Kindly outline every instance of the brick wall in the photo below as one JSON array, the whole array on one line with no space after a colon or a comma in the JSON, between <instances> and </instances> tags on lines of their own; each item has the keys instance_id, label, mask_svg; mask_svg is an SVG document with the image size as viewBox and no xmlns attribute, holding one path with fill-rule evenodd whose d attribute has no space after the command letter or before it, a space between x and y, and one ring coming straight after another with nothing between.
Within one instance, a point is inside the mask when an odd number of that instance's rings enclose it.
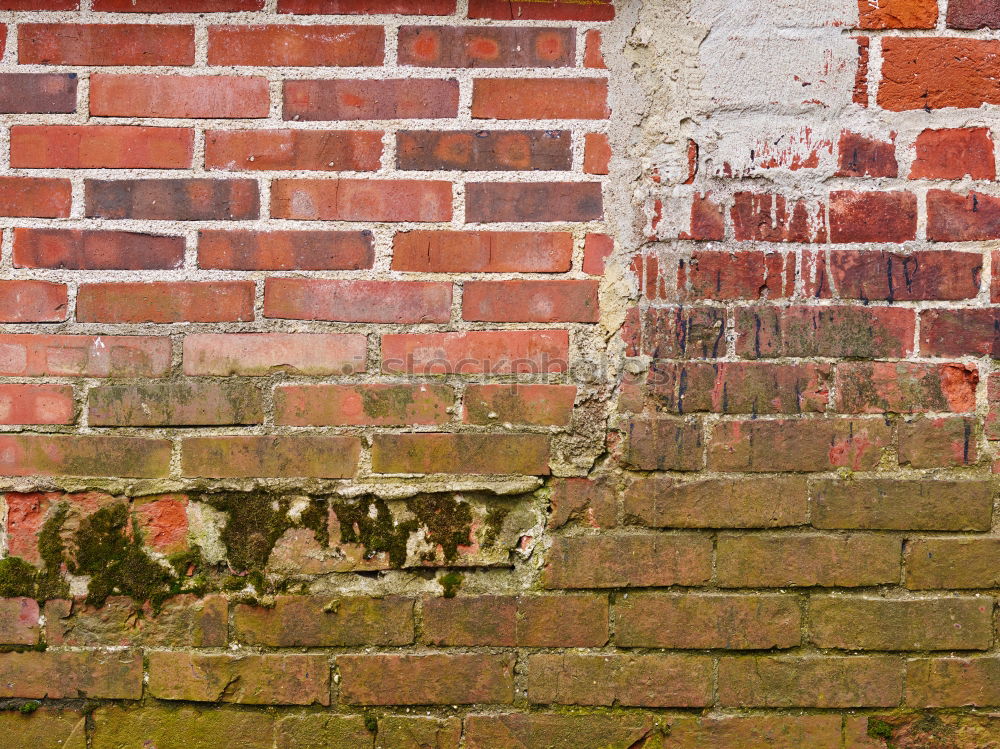
<instances>
[{"instance_id":1,"label":"brick wall","mask_svg":"<svg viewBox=\"0 0 1000 749\"><path fill-rule=\"evenodd\" d=\"M991 115L999 102L1000 12L977 0L802 0L705 3L571 0L0 0L4 48L0 73L0 509L0 731L18 745L69 749L359 747L644 747L982 747L1000 736L995 597L1000 585L992 471L997 426L1000 283L992 275L1000 224Z\"/></svg>"}]
</instances>

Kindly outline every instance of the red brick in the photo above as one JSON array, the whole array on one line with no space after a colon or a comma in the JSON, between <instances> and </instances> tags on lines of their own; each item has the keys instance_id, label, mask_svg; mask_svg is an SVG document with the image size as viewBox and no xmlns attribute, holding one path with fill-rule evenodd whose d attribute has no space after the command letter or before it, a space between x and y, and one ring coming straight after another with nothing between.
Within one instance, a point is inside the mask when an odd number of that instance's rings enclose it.
<instances>
[{"instance_id":1,"label":"red brick","mask_svg":"<svg viewBox=\"0 0 1000 749\"><path fill-rule=\"evenodd\" d=\"M82 284L78 291L76 316L78 321L124 323L153 322L157 323L245 321L254 319L254 283L249 281L191 282L180 281L176 282L147 282Z\"/></svg>"},{"instance_id":2,"label":"red brick","mask_svg":"<svg viewBox=\"0 0 1000 749\"><path fill-rule=\"evenodd\" d=\"M882 108L893 111L949 108L977 108L984 104L1000 104L1000 40L930 37L908 38L887 37L882 44L882 80L878 92L878 103Z\"/></svg>"},{"instance_id":3,"label":"red brick","mask_svg":"<svg viewBox=\"0 0 1000 749\"><path fill-rule=\"evenodd\" d=\"M501 714L497 715L471 714L465 718L463 736L467 749L493 749L497 747L522 747L533 749L551 748L566 749L629 749L646 740L658 730L651 715L625 711L610 713L565 713L541 712ZM837 725L838 735L840 723L838 719Z\"/></svg>"},{"instance_id":4,"label":"red brick","mask_svg":"<svg viewBox=\"0 0 1000 749\"><path fill-rule=\"evenodd\" d=\"M454 405L454 393L451 387L443 385L414 385L374 384L352 385L320 384L316 385L284 385L275 390L275 423L298 426L345 425L369 425L392 426L426 425L447 423L453 417L446 411Z\"/></svg>"},{"instance_id":5,"label":"red brick","mask_svg":"<svg viewBox=\"0 0 1000 749\"><path fill-rule=\"evenodd\" d=\"M781 195L740 192L735 194L731 215L734 226L735 239L739 241L769 241L773 242L822 243L827 242L827 229L823 205L813 204L804 199L787 199Z\"/></svg>"},{"instance_id":6,"label":"red brick","mask_svg":"<svg viewBox=\"0 0 1000 749\"><path fill-rule=\"evenodd\" d=\"M375 13L413 15L448 15L455 11L456 0L278 0L278 13L317 14L371 14Z\"/></svg>"},{"instance_id":7,"label":"red brick","mask_svg":"<svg viewBox=\"0 0 1000 749\"><path fill-rule=\"evenodd\" d=\"M0 3L0 10L13 10L18 11L41 10L45 11L64 10L77 10L79 7L79 0L3 0Z\"/></svg>"},{"instance_id":8,"label":"red brick","mask_svg":"<svg viewBox=\"0 0 1000 749\"><path fill-rule=\"evenodd\" d=\"M382 371L423 375L452 373L473 374L549 373L566 371L568 367L568 333L564 330L533 331L480 331L445 333L386 334L382 336Z\"/></svg>"},{"instance_id":9,"label":"red brick","mask_svg":"<svg viewBox=\"0 0 1000 749\"><path fill-rule=\"evenodd\" d=\"M7 645L35 645L38 641L40 631L39 622L39 606L37 601L29 598L1 598L0 603L0 643Z\"/></svg>"},{"instance_id":10,"label":"red brick","mask_svg":"<svg viewBox=\"0 0 1000 749\"><path fill-rule=\"evenodd\" d=\"M184 338L183 358L184 374L191 375L228 376L232 375L265 376L281 371L296 375L318 375L349 374L365 371L367 340L364 335L353 334L252 333L248 334L189 334Z\"/></svg>"},{"instance_id":11,"label":"red brick","mask_svg":"<svg viewBox=\"0 0 1000 749\"><path fill-rule=\"evenodd\" d=\"M0 216L18 217L64 218L69 216L71 197L71 187L68 179L25 177L0 177Z\"/></svg>"},{"instance_id":12,"label":"red brick","mask_svg":"<svg viewBox=\"0 0 1000 749\"><path fill-rule=\"evenodd\" d=\"M609 615L608 602L605 596L584 594L580 595L525 595L517 597L517 614L515 623L516 643L523 647L601 647L609 641Z\"/></svg>"},{"instance_id":13,"label":"red brick","mask_svg":"<svg viewBox=\"0 0 1000 749\"><path fill-rule=\"evenodd\" d=\"M962 356L994 356L1000 359L1000 309L934 309L921 311L921 320L920 351L922 355L955 357Z\"/></svg>"},{"instance_id":14,"label":"red brick","mask_svg":"<svg viewBox=\"0 0 1000 749\"><path fill-rule=\"evenodd\" d=\"M372 171L379 168L382 150L381 131L292 130L291 129L245 131L213 130L206 132L205 151L205 168L238 171L287 170L346 171Z\"/></svg>"},{"instance_id":15,"label":"red brick","mask_svg":"<svg viewBox=\"0 0 1000 749\"><path fill-rule=\"evenodd\" d=\"M0 323L61 322L67 319L68 311L67 287L63 284L44 281L18 280L0 281Z\"/></svg>"},{"instance_id":16,"label":"red brick","mask_svg":"<svg viewBox=\"0 0 1000 749\"><path fill-rule=\"evenodd\" d=\"M864 0L858 0L859 18L859 27L865 29L934 29L937 23L938 11L936 0L882 0L874 4Z\"/></svg>"},{"instance_id":17,"label":"red brick","mask_svg":"<svg viewBox=\"0 0 1000 749\"><path fill-rule=\"evenodd\" d=\"M184 237L160 236L117 231L15 228L14 232L13 261L15 267L102 270L117 269L132 270L177 268L184 262Z\"/></svg>"},{"instance_id":18,"label":"red brick","mask_svg":"<svg viewBox=\"0 0 1000 749\"><path fill-rule=\"evenodd\" d=\"M915 318L912 310L886 307L812 307L801 306L784 308L762 307L737 308L737 355L749 358L801 357L899 358L907 356L913 349Z\"/></svg>"},{"instance_id":19,"label":"red brick","mask_svg":"<svg viewBox=\"0 0 1000 749\"><path fill-rule=\"evenodd\" d=\"M378 66L384 62L384 30L379 25L251 25L210 26L208 30L208 65L228 66Z\"/></svg>"},{"instance_id":20,"label":"red brick","mask_svg":"<svg viewBox=\"0 0 1000 749\"><path fill-rule=\"evenodd\" d=\"M288 80L283 85L283 120L331 120L439 119L456 117L458 110L458 81L451 79L387 79L367 80L336 79L332 80Z\"/></svg>"},{"instance_id":21,"label":"red brick","mask_svg":"<svg viewBox=\"0 0 1000 749\"><path fill-rule=\"evenodd\" d=\"M408 281L353 281L293 278L268 278L265 286L264 315L269 318L391 323L408 323L447 322L450 317L452 286L447 283Z\"/></svg>"},{"instance_id":22,"label":"red brick","mask_svg":"<svg viewBox=\"0 0 1000 749\"><path fill-rule=\"evenodd\" d=\"M633 418L626 423L627 441L622 461L626 466L641 470L698 471L704 466L703 428L700 422L665 418Z\"/></svg>"},{"instance_id":23,"label":"red brick","mask_svg":"<svg viewBox=\"0 0 1000 749\"><path fill-rule=\"evenodd\" d=\"M621 536L599 535L556 537L547 555L542 580L545 588L589 588L664 587L674 585L702 585L711 577L712 540L708 535L684 534L647 534Z\"/></svg>"},{"instance_id":24,"label":"red brick","mask_svg":"<svg viewBox=\"0 0 1000 749\"><path fill-rule=\"evenodd\" d=\"M550 500L552 509L549 519L549 528L559 528L574 520L592 527L614 527L616 522L618 488L613 480L603 476L594 479L586 478L574 478L556 479L550 483L552 491Z\"/></svg>"},{"instance_id":25,"label":"red brick","mask_svg":"<svg viewBox=\"0 0 1000 749\"><path fill-rule=\"evenodd\" d=\"M463 419L466 423L499 425L504 423L543 425L569 425L577 390L575 386L568 385L517 384L513 385L470 385L465 391Z\"/></svg>"},{"instance_id":26,"label":"red brick","mask_svg":"<svg viewBox=\"0 0 1000 749\"><path fill-rule=\"evenodd\" d=\"M72 424L75 418L75 407L72 387L63 385L0 384L0 424Z\"/></svg>"},{"instance_id":27,"label":"red brick","mask_svg":"<svg viewBox=\"0 0 1000 749\"><path fill-rule=\"evenodd\" d=\"M732 715L704 715L699 717L685 716L676 718L669 723L670 739L678 749L729 749L733 747L755 747L771 749L801 749L806 746L815 749L834 749L841 746L841 716L836 714L803 715L759 714L754 716ZM842 745L853 749L873 749L862 743L848 743ZM861 730L862 741L867 741L866 728Z\"/></svg>"},{"instance_id":28,"label":"red brick","mask_svg":"<svg viewBox=\"0 0 1000 749\"><path fill-rule=\"evenodd\" d=\"M554 67L569 67L574 64L575 50L575 35L572 29L486 26L470 27L448 26L402 26L399 30L398 64L408 66L457 68Z\"/></svg>"},{"instance_id":29,"label":"red brick","mask_svg":"<svg viewBox=\"0 0 1000 749\"><path fill-rule=\"evenodd\" d=\"M234 382L177 381L168 383L145 383L138 385L117 385L94 387L88 393L88 423L95 426L180 426L258 424L263 422L263 405L260 391L253 386Z\"/></svg>"},{"instance_id":30,"label":"red brick","mask_svg":"<svg viewBox=\"0 0 1000 749\"><path fill-rule=\"evenodd\" d=\"M1000 676L1000 659L994 656L960 658L954 657L928 658L915 658L907 662L907 684L905 702L909 707L947 707L994 706L1000 703L1000 690L996 687Z\"/></svg>"},{"instance_id":31,"label":"red brick","mask_svg":"<svg viewBox=\"0 0 1000 749\"><path fill-rule=\"evenodd\" d=\"M90 115L95 116L193 118L262 118L268 116L269 106L268 81L262 77L154 75L112 75L94 72L90 79Z\"/></svg>"},{"instance_id":32,"label":"red brick","mask_svg":"<svg viewBox=\"0 0 1000 749\"><path fill-rule=\"evenodd\" d=\"M718 698L720 705L736 707L817 707L824 708L891 707L899 704L903 688L903 660L889 656L842 657L822 655L803 656L755 657L724 657L719 661Z\"/></svg>"},{"instance_id":33,"label":"red brick","mask_svg":"<svg viewBox=\"0 0 1000 749\"><path fill-rule=\"evenodd\" d=\"M907 422L901 422L899 426L899 442L898 451L900 464L918 468L948 467L970 465L976 463L978 456L975 428L975 419L956 417L945 417L941 418L920 418Z\"/></svg>"},{"instance_id":34,"label":"red brick","mask_svg":"<svg viewBox=\"0 0 1000 749\"><path fill-rule=\"evenodd\" d=\"M463 319L477 321L514 322L596 322L599 316L598 303L598 282L569 280L549 281L520 280L516 281L466 281L463 286Z\"/></svg>"},{"instance_id":35,"label":"red brick","mask_svg":"<svg viewBox=\"0 0 1000 749\"><path fill-rule=\"evenodd\" d=\"M949 28L973 30L979 28L1000 28L1000 9L989 0L952 0L948 3L947 24Z\"/></svg>"},{"instance_id":36,"label":"red brick","mask_svg":"<svg viewBox=\"0 0 1000 749\"><path fill-rule=\"evenodd\" d=\"M725 353L726 331L726 315L717 308L701 308L669 307L646 309L640 331L642 354L658 358L696 359L717 358Z\"/></svg>"},{"instance_id":37,"label":"red brick","mask_svg":"<svg viewBox=\"0 0 1000 749\"><path fill-rule=\"evenodd\" d=\"M239 656L160 651L148 653L148 693L158 699L267 705L284 704L307 705L313 704L328 705L330 701L330 671L327 656L320 654L245 655Z\"/></svg>"},{"instance_id":38,"label":"red brick","mask_svg":"<svg viewBox=\"0 0 1000 749\"><path fill-rule=\"evenodd\" d=\"M853 362L839 364L836 369L837 410L844 413L912 413L929 411L966 413L975 411L976 388L979 378L976 368L959 364L936 365L908 362Z\"/></svg>"},{"instance_id":39,"label":"red brick","mask_svg":"<svg viewBox=\"0 0 1000 749\"><path fill-rule=\"evenodd\" d=\"M336 666L340 674L340 701L346 704L361 705L464 704L512 703L513 699L513 660L511 656L480 654L428 654L424 655L341 655L336 658Z\"/></svg>"},{"instance_id":40,"label":"red brick","mask_svg":"<svg viewBox=\"0 0 1000 749\"><path fill-rule=\"evenodd\" d=\"M9 476L69 476L161 478L168 476L172 442L164 439L151 439L97 435L43 435L9 434L0 437L0 475Z\"/></svg>"},{"instance_id":41,"label":"red brick","mask_svg":"<svg viewBox=\"0 0 1000 749\"><path fill-rule=\"evenodd\" d=\"M236 270L356 270L372 267L374 260L374 240L370 231L277 231L269 232L214 230L199 231L198 262L200 268Z\"/></svg>"},{"instance_id":42,"label":"red brick","mask_svg":"<svg viewBox=\"0 0 1000 749\"><path fill-rule=\"evenodd\" d=\"M0 338L0 374L7 376L120 377L162 377L169 371L171 359L170 339L166 337L127 336L44 335L38 334L2 334Z\"/></svg>"},{"instance_id":43,"label":"red brick","mask_svg":"<svg viewBox=\"0 0 1000 749\"><path fill-rule=\"evenodd\" d=\"M513 596L464 596L451 598L430 598L425 600L422 607L423 627L422 642L432 646L477 646L510 647L517 645L516 627L517 617L517 598Z\"/></svg>"},{"instance_id":44,"label":"red brick","mask_svg":"<svg viewBox=\"0 0 1000 749\"><path fill-rule=\"evenodd\" d=\"M816 528L835 529L912 530L989 530L991 520L993 489L987 481L912 480L895 478L886 479L845 481L837 480L822 481L812 486L812 523Z\"/></svg>"},{"instance_id":45,"label":"red brick","mask_svg":"<svg viewBox=\"0 0 1000 749\"><path fill-rule=\"evenodd\" d=\"M325 596L282 595L276 597L273 606L265 607L242 604L235 607L233 621L234 632L237 639L250 645L277 647L315 647L375 645L397 646L411 644L414 638L413 611L413 600L399 597L373 598L366 596L331 597Z\"/></svg>"},{"instance_id":46,"label":"red brick","mask_svg":"<svg viewBox=\"0 0 1000 749\"><path fill-rule=\"evenodd\" d=\"M607 259L614 253L614 240L609 235L596 233L587 233L585 237L583 267L583 272L589 275L600 276L604 275Z\"/></svg>"},{"instance_id":47,"label":"red brick","mask_svg":"<svg viewBox=\"0 0 1000 749\"><path fill-rule=\"evenodd\" d=\"M909 192L872 192L832 191L830 195L830 241L836 243L859 242L902 242L914 239L916 235L917 213L917 198Z\"/></svg>"},{"instance_id":48,"label":"red brick","mask_svg":"<svg viewBox=\"0 0 1000 749\"><path fill-rule=\"evenodd\" d=\"M602 36L600 30L588 30L585 35L584 67L589 68L606 69L606 65L602 53Z\"/></svg>"},{"instance_id":49,"label":"red brick","mask_svg":"<svg viewBox=\"0 0 1000 749\"><path fill-rule=\"evenodd\" d=\"M993 642L992 622L993 602L970 597L941 599L908 599L814 596L809 601L810 640L816 647L849 650L986 650Z\"/></svg>"},{"instance_id":50,"label":"red brick","mask_svg":"<svg viewBox=\"0 0 1000 749\"><path fill-rule=\"evenodd\" d=\"M258 218L260 210L257 181L248 179L219 180L200 178L179 178L173 179L85 180L85 212L87 216L100 218L197 221L214 220L245 220Z\"/></svg>"},{"instance_id":51,"label":"red brick","mask_svg":"<svg viewBox=\"0 0 1000 749\"><path fill-rule=\"evenodd\" d=\"M725 221L723 207L715 202L711 197L711 192L701 193L696 192L692 197L689 226L689 231L682 231L678 233L678 239L701 240L714 240L721 241L725 236Z\"/></svg>"},{"instance_id":52,"label":"red brick","mask_svg":"<svg viewBox=\"0 0 1000 749\"><path fill-rule=\"evenodd\" d=\"M235 436L196 437L184 439L181 446L182 475L193 477L218 478L242 477L278 477L351 478L355 475L360 449L360 442L356 437L319 435L266 436L243 435Z\"/></svg>"},{"instance_id":53,"label":"red brick","mask_svg":"<svg viewBox=\"0 0 1000 749\"><path fill-rule=\"evenodd\" d=\"M720 422L713 431L708 450L709 469L724 471L824 471L842 467L855 471L875 470L892 440L892 428L881 419L828 419L813 418L800 420L734 421Z\"/></svg>"},{"instance_id":54,"label":"red brick","mask_svg":"<svg viewBox=\"0 0 1000 749\"><path fill-rule=\"evenodd\" d=\"M156 495L135 501L133 516L145 543L148 547L161 553L168 554L182 552L188 550L188 522L187 515L188 501L185 495ZM189 633L195 636L201 635L207 640L214 638L220 645L224 644L227 636L225 631L219 632L204 631L213 627L225 629L226 623L225 604L223 599L220 621L209 622L213 611L217 612L218 608L206 606L201 609L207 616L200 620L197 625L192 625L199 631Z\"/></svg>"},{"instance_id":55,"label":"red brick","mask_svg":"<svg viewBox=\"0 0 1000 749\"><path fill-rule=\"evenodd\" d=\"M509 222L561 222L597 220L603 217L602 185L596 182L546 182L512 183L483 182L466 184L466 201L465 222L470 223Z\"/></svg>"},{"instance_id":56,"label":"red brick","mask_svg":"<svg viewBox=\"0 0 1000 749\"><path fill-rule=\"evenodd\" d=\"M473 81L472 118L477 119L498 119L502 120L531 119L606 119L611 115L607 103L607 80L599 78L578 78L568 79L534 78L503 79L499 78L483 78Z\"/></svg>"},{"instance_id":57,"label":"red brick","mask_svg":"<svg viewBox=\"0 0 1000 749\"><path fill-rule=\"evenodd\" d=\"M381 180L339 179L333 180L277 179L271 183L271 213L273 218L337 221L405 221L426 222L449 221L452 216L452 187L450 182L423 180Z\"/></svg>"},{"instance_id":58,"label":"red brick","mask_svg":"<svg viewBox=\"0 0 1000 749\"><path fill-rule=\"evenodd\" d=\"M678 263L677 289L680 296L692 299L726 300L731 299L776 299L790 297L794 290L795 262L794 255L785 252L693 252L689 258L679 258ZM651 264L646 262L647 273ZM651 290L647 284L647 292Z\"/></svg>"},{"instance_id":59,"label":"red brick","mask_svg":"<svg viewBox=\"0 0 1000 749\"><path fill-rule=\"evenodd\" d=\"M972 191L965 195L944 190L930 190L927 194L927 236L931 241L960 242L980 241L1000 238L1000 198Z\"/></svg>"},{"instance_id":60,"label":"red brick","mask_svg":"<svg viewBox=\"0 0 1000 749\"><path fill-rule=\"evenodd\" d=\"M958 300L976 297L981 281L982 257L980 253L960 253L953 251L922 251L909 254L894 253L882 250L835 250L826 254L821 262L828 267L833 279L833 287L840 298L868 301L888 301ZM815 296L828 298L830 294L817 288ZM823 272L821 266L816 269L817 275ZM811 258L806 258L807 268Z\"/></svg>"},{"instance_id":61,"label":"red brick","mask_svg":"<svg viewBox=\"0 0 1000 749\"><path fill-rule=\"evenodd\" d=\"M585 135L584 173L603 175L608 174L609 164L611 156L611 148L606 135L597 133L589 133Z\"/></svg>"},{"instance_id":62,"label":"red brick","mask_svg":"<svg viewBox=\"0 0 1000 749\"><path fill-rule=\"evenodd\" d=\"M401 131L397 133L397 164L400 169L429 171L444 169L480 171L553 170L570 170L572 160L570 132L553 130L497 131Z\"/></svg>"},{"instance_id":63,"label":"red brick","mask_svg":"<svg viewBox=\"0 0 1000 749\"><path fill-rule=\"evenodd\" d=\"M183 169L192 166L193 130L185 128L170 128L123 126L83 126L45 125L41 126L13 126L10 133L11 167L18 168L123 168Z\"/></svg>"},{"instance_id":64,"label":"red brick","mask_svg":"<svg viewBox=\"0 0 1000 749\"><path fill-rule=\"evenodd\" d=\"M898 177L898 166L895 154L895 145L893 139L888 142L844 130L841 134L838 147L839 158L837 176L848 177Z\"/></svg>"},{"instance_id":65,"label":"red brick","mask_svg":"<svg viewBox=\"0 0 1000 749\"><path fill-rule=\"evenodd\" d=\"M18 26L18 61L23 64L46 64L96 66L130 65L181 66L194 64L194 31L193 26L128 24L95 24L25 23Z\"/></svg>"},{"instance_id":66,"label":"red brick","mask_svg":"<svg viewBox=\"0 0 1000 749\"><path fill-rule=\"evenodd\" d=\"M61 74L51 73L0 73L0 113L70 113L76 111L77 101L76 93L78 77L76 73Z\"/></svg>"},{"instance_id":67,"label":"red brick","mask_svg":"<svg viewBox=\"0 0 1000 749\"><path fill-rule=\"evenodd\" d=\"M142 654L138 651L128 650L111 651L99 650L70 652L12 652L0 654L0 697L64 699L121 699L136 700L142 698L143 684Z\"/></svg>"},{"instance_id":68,"label":"red brick","mask_svg":"<svg viewBox=\"0 0 1000 749\"><path fill-rule=\"evenodd\" d=\"M995 561L1000 550L998 539L986 537L939 536L931 538L918 538L908 542L905 555L906 587L912 590L937 589L965 589L996 588L1000 582L1000 575Z\"/></svg>"},{"instance_id":69,"label":"red brick","mask_svg":"<svg viewBox=\"0 0 1000 749\"><path fill-rule=\"evenodd\" d=\"M762 478L742 477L738 479L709 479L682 483L674 479L646 478L634 480L623 495L625 520L652 527L691 528L765 528L804 525L808 517L808 493L805 480L798 477L774 477Z\"/></svg>"},{"instance_id":70,"label":"red brick","mask_svg":"<svg viewBox=\"0 0 1000 749\"><path fill-rule=\"evenodd\" d=\"M581 3L573 0L494 0L469 0L469 18L489 18L501 20L566 20L589 21L607 21L614 19L614 8L611 0L594 0L593 2Z\"/></svg>"},{"instance_id":71,"label":"red brick","mask_svg":"<svg viewBox=\"0 0 1000 749\"><path fill-rule=\"evenodd\" d=\"M175 12L188 13L200 13L254 11L263 9L264 0L93 0L93 10L107 12L130 13L171 13Z\"/></svg>"},{"instance_id":72,"label":"red brick","mask_svg":"<svg viewBox=\"0 0 1000 749\"><path fill-rule=\"evenodd\" d=\"M568 653L530 655L528 661L528 698L531 703L544 704L663 707L698 707L712 704L712 659L705 656L666 654L633 655L629 654L601 655Z\"/></svg>"},{"instance_id":73,"label":"red brick","mask_svg":"<svg viewBox=\"0 0 1000 749\"><path fill-rule=\"evenodd\" d=\"M378 434L374 436L372 446L372 470L376 473L404 473L425 474L442 473L465 474L506 474L549 475L549 438L540 434L458 434L424 433L419 434Z\"/></svg>"},{"instance_id":74,"label":"red brick","mask_svg":"<svg viewBox=\"0 0 1000 749\"><path fill-rule=\"evenodd\" d=\"M927 129L919 134L915 143L916 155L909 175L910 179L924 178L954 180L969 175L972 179L995 180L996 173L993 142L988 129L984 128L962 128L935 130Z\"/></svg>"},{"instance_id":75,"label":"red brick","mask_svg":"<svg viewBox=\"0 0 1000 749\"><path fill-rule=\"evenodd\" d=\"M565 232L425 231L417 230L396 233L393 243L392 269L404 271L440 272L523 272L552 273L568 271L571 266L573 243L572 235Z\"/></svg>"}]
</instances>

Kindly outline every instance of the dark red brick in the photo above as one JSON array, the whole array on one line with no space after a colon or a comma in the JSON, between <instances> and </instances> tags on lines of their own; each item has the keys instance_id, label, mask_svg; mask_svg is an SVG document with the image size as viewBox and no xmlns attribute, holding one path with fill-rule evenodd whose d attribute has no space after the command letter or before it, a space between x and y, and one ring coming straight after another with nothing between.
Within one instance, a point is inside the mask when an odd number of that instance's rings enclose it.
<instances>
[{"instance_id":1,"label":"dark red brick","mask_svg":"<svg viewBox=\"0 0 1000 749\"><path fill-rule=\"evenodd\" d=\"M397 136L397 166L404 170L433 170L448 169L468 171L523 171L530 170L565 171L571 169L571 132L555 130L496 131L398 131Z\"/></svg>"}]
</instances>

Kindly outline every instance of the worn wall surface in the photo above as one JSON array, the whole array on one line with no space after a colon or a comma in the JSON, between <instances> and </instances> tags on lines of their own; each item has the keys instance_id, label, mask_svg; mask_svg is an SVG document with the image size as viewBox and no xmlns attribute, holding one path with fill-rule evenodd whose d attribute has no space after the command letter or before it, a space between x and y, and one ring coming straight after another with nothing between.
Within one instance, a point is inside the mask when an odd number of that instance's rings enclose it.
<instances>
[{"instance_id":1,"label":"worn wall surface","mask_svg":"<svg viewBox=\"0 0 1000 749\"><path fill-rule=\"evenodd\" d=\"M994 609L1000 573L992 472L1000 397L1000 280L993 276L1000 229L992 124L1000 96L1000 9L977 0L0 0L0 497L0 748L145 749L376 747L864 748L1000 746L1000 666Z\"/></svg>"}]
</instances>

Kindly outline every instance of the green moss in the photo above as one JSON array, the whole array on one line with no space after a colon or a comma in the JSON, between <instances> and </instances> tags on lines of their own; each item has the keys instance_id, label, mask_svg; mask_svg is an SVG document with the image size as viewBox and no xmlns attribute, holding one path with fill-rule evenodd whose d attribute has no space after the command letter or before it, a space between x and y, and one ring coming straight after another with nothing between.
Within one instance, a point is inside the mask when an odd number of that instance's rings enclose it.
<instances>
[{"instance_id":1,"label":"green moss","mask_svg":"<svg viewBox=\"0 0 1000 749\"><path fill-rule=\"evenodd\" d=\"M59 503L50 513L39 533L38 540L39 553L44 563L44 569L36 577L37 584L36 597L40 600L65 597L69 595L68 583L62 578L62 568L65 558L65 553L62 535L69 508L68 503Z\"/></svg>"},{"instance_id":2,"label":"green moss","mask_svg":"<svg viewBox=\"0 0 1000 749\"><path fill-rule=\"evenodd\" d=\"M6 557L0 561L0 597L23 597L32 598L36 597L37 585L36 579L38 572L35 567L19 557Z\"/></svg>"},{"instance_id":3,"label":"green moss","mask_svg":"<svg viewBox=\"0 0 1000 749\"><path fill-rule=\"evenodd\" d=\"M22 714L29 715L35 712L41 705L41 703L37 701L29 701L24 703L20 706L19 710Z\"/></svg>"},{"instance_id":4,"label":"green moss","mask_svg":"<svg viewBox=\"0 0 1000 749\"><path fill-rule=\"evenodd\" d=\"M377 734L378 724L378 720L376 715L367 711L364 715L365 728L372 734Z\"/></svg>"},{"instance_id":5,"label":"green moss","mask_svg":"<svg viewBox=\"0 0 1000 749\"><path fill-rule=\"evenodd\" d=\"M485 520L484 527L481 537L481 542L484 547L489 547L495 544L506 518L509 514L511 510L510 506L501 505L492 507L488 511Z\"/></svg>"},{"instance_id":6,"label":"green moss","mask_svg":"<svg viewBox=\"0 0 1000 749\"><path fill-rule=\"evenodd\" d=\"M471 544L472 512L469 504L449 494L419 494L406 501L407 508L417 517L418 524L426 529L426 538L429 543L441 546L446 561L452 561L457 557L458 547Z\"/></svg>"},{"instance_id":7,"label":"green moss","mask_svg":"<svg viewBox=\"0 0 1000 749\"><path fill-rule=\"evenodd\" d=\"M387 553L392 567L402 567L406 561L408 537L417 529L417 523L413 520L396 523L388 506L384 500L376 497L352 503L348 502L334 503L332 508L337 517L342 542L363 545L366 551L366 557L371 558L380 553Z\"/></svg>"},{"instance_id":8,"label":"green moss","mask_svg":"<svg viewBox=\"0 0 1000 749\"><path fill-rule=\"evenodd\" d=\"M893 735L893 727L885 721L878 718L870 717L867 723L867 735L872 738L881 739L885 739L887 742L891 740Z\"/></svg>"},{"instance_id":9,"label":"green moss","mask_svg":"<svg viewBox=\"0 0 1000 749\"><path fill-rule=\"evenodd\" d=\"M457 593L465 577L460 572L452 571L442 575L437 582L442 586L444 598L453 598Z\"/></svg>"}]
</instances>

